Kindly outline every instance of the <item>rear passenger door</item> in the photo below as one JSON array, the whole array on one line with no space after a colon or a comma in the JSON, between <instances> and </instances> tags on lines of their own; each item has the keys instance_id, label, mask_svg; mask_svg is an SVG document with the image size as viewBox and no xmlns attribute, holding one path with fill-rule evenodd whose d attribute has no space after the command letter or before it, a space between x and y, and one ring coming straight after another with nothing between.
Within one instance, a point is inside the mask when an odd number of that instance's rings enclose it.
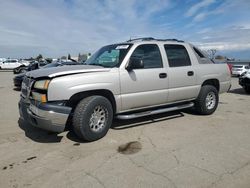
<instances>
[{"instance_id":1,"label":"rear passenger door","mask_svg":"<svg viewBox=\"0 0 250 188\"><path fill-rule=\"evenodd\" d=\"M166 44L164 46L168 62L169 68L168 72L169 82L169 87L168 102L176 102L194 98L198 95L199 89L199 88L196 84L196 75L194 67L191 62L189 54L185 46L180 44Z\"/></svg>"}]
</instances>

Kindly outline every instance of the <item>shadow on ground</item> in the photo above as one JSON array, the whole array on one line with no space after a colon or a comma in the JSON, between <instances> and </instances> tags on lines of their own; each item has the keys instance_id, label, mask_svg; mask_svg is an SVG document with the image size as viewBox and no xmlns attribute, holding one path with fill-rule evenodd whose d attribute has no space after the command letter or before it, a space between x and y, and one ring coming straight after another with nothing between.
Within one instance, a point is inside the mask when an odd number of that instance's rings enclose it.
<instances>
[{"instance_id":1,"label":"shadow on ground","mask_svg":"<svg viewBox=\"0 0 250 188\"><path fill-rule=\"evenodd\" d=\"M248 94L247 94L243 88L236 88L238 89L233 89L228 92L229 93L243 95L250 95Z\"/></svg>"},{"instance_id":2,"label":"shadow on ground","mask_svg":"<svg viewBox=\"0 0 250 188\"><path fill-rule=\"evenodd\" d=\"M19 91L20 93L21 89L21 88L16 87L12 89L14 90L12 91Z\"/></svg>"},{"instance_id":3,"label":"shadow on ground","mask_svg":"<svg viewBox=\"0 0 250 188\"><path fill-rule=\"evenodd\" d=\"M120 130L127 129L140 126L144 126L152 123L157 122L169 120L176 118L179 118L184 116L184 114L183 113L179 111L174 111L176 112L171 112L155 115L143 117L135 119L129 120L121 120L115 119L111 128L115 130Z\"/></svg>"},{"instance_id":4,"label":"shadow on ground","mask_svg":"<svg viewBox=\"0 0 250 188\"><path fill-rule=\"evenodd\" d=\"M184 117L183 113L179 111L174 111L176 112L170 112L151 116L139 118L131 120L119 120L115 119L111 128L115 130L120 130L127 129L140 126L145 126L152 123L157 122L169 120L176 118ZM56 143L61 142L63 136L59 136L58 133L54 133L48 132L38 128L34 127L21 119L19 119L18 122L20 128L25 132L25 136L36 142L43 143ZM75 144L84 143L88 143L80 139L77 136L73 131L74 130L69 130L65 137L72 141L77 143Z\"/></svg>"},{"instance_id":5,"label":"shadow on ground","mask_svg":"<svg viewBox=\"0 0 250 188\"><path fill-rule=\"evenodd\" d=\"M36 142L43 143L56 143L60 142L63 136L58 136L58 134L57 133L53 133L49 132L43 130L32 126L28 123L24 121L21 119L19 119L18 122L20 128L25 132L25 136Z\"/></svg>"}]
</instances>

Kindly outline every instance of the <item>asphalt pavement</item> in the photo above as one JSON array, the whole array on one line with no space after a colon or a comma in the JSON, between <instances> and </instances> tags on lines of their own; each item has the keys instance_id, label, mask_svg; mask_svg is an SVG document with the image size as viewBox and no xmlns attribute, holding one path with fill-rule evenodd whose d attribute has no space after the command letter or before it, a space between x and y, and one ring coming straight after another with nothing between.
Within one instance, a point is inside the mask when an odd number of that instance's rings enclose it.
<instances>
[{"instance_id":1,"label":"asphalt pavement","mask_svg":"<svg viewBox=\"0 0 250 188\"><path fill-rule=\"evenodd\" d=\"M220 102L217 110L212 116L201 116L194 114L189 110L174 112L128 121L115 121L113 127L103 139L90 143L81 142L70 130L60 134L49 133L33 127L19 120L18 103L20 91L14 89L13 82L14 73L5 71L0 73L0 187L32 187L36 188L41 187L102 187L115 188L130 187L149 187L198 188L202 187L239 188L250 188L250 98L238 84L238 78L232 78L232 87L230 92L220 95Z\"/></svg>"}]
</instances>

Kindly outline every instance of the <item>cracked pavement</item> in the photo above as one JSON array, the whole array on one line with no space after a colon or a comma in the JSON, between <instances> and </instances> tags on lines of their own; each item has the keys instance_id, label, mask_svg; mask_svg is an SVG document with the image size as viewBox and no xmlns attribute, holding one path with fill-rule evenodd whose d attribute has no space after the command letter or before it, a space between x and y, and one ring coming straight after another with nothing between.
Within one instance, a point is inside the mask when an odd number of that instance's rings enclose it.
<instances>
[{"instance_id":1,"label":"cracked pavement","mask_svg":"<svg viewBox=\"0 0 250 188\"><path fill-rule=\"evenodd\" d=\"M203 187L214 188L235 187L239 188L250 187L250 100L250 95L246 95L237 82L237 78L232 79L233 86L230 93L220 95L220 103L216 112L210 116L201 116L195 115L189 110L169 113L127 121L115 121L114 126L103 139L90 143L80 142L72 132L67 131L60 134L53 134L34 128L19 120L18 109L17 105L20 92L13 90L12 72L0 72L0 153L0 177L1 187L101 187L149 187L198 188ZM130 142L139 143L133 151L126 154L119 153L117 148Z\"/></svg>"}]
</instances>

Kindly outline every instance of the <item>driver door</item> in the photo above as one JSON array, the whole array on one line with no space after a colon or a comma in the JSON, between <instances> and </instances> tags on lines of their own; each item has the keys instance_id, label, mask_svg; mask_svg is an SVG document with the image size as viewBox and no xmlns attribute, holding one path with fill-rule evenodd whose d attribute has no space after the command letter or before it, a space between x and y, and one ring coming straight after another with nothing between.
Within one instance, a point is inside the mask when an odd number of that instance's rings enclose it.
<instances>
[{"instance_id":1,"label":"driver door","mask_svg":"<svg viewBox=\"0 0 250 188\"><path fill-rule=\"evenodd\" d=\"M126 111L140 108L153 106L163 104L167 102L168 88L168 83L167 70L164 66L161 55L158 45L154 44L144 44L138 46L131 55L130 59L135 58L139 58L144 62L144 67L136 69L128 70L125 69L120 71L121 92L122 106L122 111Z\"/></svg>"}]
</instances>

